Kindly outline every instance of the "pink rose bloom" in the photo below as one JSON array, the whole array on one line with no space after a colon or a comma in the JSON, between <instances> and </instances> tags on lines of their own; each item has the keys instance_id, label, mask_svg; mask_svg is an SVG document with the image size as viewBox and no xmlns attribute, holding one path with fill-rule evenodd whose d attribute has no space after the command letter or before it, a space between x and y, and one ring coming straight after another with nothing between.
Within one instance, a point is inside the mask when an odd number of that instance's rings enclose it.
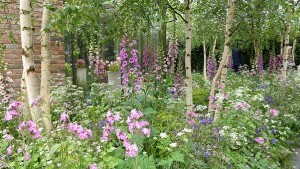
<instances>
[{"instance_id":1,"label":"pink rose bloom","mask_svg":"<svg viewBox=\"0 0 300 169\"><path fill-rule=\"evenodd\" d=\"M271 113L272 117L274 117L278 116L278 110L274 109L270 109L269 112Z\"/></svg>"},{"instance_id":2,"label":"pink rose bloom","mask_svg":"<svg viewBox=\"0 0 300 169\"><path fill-rule=\"evenodd\" d=\"M264 143L264 139L260 137L257 137L255 140L257 143L262 144Z\"/></svg>"}]
</instances>

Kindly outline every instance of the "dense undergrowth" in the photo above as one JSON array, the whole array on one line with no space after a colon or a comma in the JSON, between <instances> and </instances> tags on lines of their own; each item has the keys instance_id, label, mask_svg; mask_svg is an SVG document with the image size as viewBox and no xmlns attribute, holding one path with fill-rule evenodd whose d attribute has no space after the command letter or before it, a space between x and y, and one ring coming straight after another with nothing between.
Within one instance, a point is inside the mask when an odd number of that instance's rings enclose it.
<instances>
[{"instance_id":1,"label":"dense undergrowth","mask_svg":"<svg viewBox=\"0 0 300 169\"><path fill-rule=\"evenodd\" d=\"M205 81L200 74L194 72L194 93L195 112L186 112L184 100L180 95L174 93L174 82L168 77L157 81L150 77L143 82L142 89L137 91L133 90L127 93L120 88L113 91L108 90L110 84L98 83L93 83L87 97L83 91L69 82L63 87L54 87L51 97L51 110L54 123L54 129L50 135L45 135L42 130L38 129L24 118L21 107L14 101L10 100L6 84L11 80L4 77L1 83L1 124L0 163L3 168L100 168L138 169L169 168L175 169L210 168L263 168L291 168L290 157L294 153L293 148L299 146L300 111L300 77L295 72L291 71L286 81L282 81L278 74L266 74L262 77L250 76L246 71L238 73L229 72L226 90L223 96L217 95L218 99L216 105L220 112L220 118L214 122L211 115L207 113L207 109L209 93L209 82ZM12 111L16 114L7 120L7 113Z\"/></svg>"}]
</instances>

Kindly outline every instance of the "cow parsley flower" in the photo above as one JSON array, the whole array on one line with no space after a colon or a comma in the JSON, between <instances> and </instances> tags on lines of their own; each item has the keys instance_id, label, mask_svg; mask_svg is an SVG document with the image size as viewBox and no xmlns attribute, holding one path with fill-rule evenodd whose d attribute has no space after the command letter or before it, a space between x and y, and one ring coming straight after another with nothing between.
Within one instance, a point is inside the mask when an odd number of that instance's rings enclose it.
<instances>
[{"instance_id":1,"label":"cow parsley flower","mask_svg":"<svg viewBox=\"0 0 300 169\"><path fill-rule=\"evenodd\" d=\"M173 148L177 147L177 143L174 142L174 143L169 144L169 146Z\"/></svg>"},{"instance_id":2,"label":"cow parsley flower","mask_svg":"<svg viewBox=\"0 0 300 169\"><path fill-rule=\"evenodd\" d=\"M160 133L160 137L163 138L167 138L168 137L166 133Z\"/></svg>"}]
</instances>

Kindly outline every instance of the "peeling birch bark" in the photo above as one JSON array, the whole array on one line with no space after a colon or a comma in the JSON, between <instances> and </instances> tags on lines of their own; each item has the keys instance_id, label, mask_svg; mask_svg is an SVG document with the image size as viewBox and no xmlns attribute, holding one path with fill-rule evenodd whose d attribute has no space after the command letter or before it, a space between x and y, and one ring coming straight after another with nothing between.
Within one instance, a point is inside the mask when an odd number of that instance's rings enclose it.
<instances>
[{"instance_id":1,"label":"peeling birch bark","mask_svg":"<svg viewBox=\"0 0 300 169\"><path fill-rule=\"evenodd\" d=\"M213 112L214 101L216 84L218 80L221 75L222 71L224 68L227 69L228 59L230 57L228 57L230 50L231 36L231 32L232 24L236 7L236 0L228 0L228 4L226 19L226 33L225 37L224 48L222 56L221 61L216 74L214 78L213 79L211 87L209 103L208 110L209 114ZM215 113L214 118L214 120L217 120L219 116L219 114L217 113ZM225 84L221 87L225 88Z\"/></svg>"},{"instance_id":2,"label":"peeling birch bark","mask_svg":"<svg viewBox=\"0 0 300 169\"><path fill-rule=\"evenodd\" d=\"M193 92L192 85L192 80L191 61L191 29L190 10L190 0L184 0L185 4L185 16L186 24L185 22L186 34L186 49L185 60L185 64L186 78L185 76L186 84L186 100L187 110L192 111L193 111L193 101L192 92Z\"/></svg>"},{"instance_id":3,"label":"peeling birch bark","mask_svg":"<svg viewBox=\"0 0 300 169\"><path fill-rule=\"evenodd\" d=\"M50 16L50 12L47 6L51 5L51 0L44 0L44 5L42 17L41 34L41 88L40 92L42 101L42 107L41 107L43 115L43 121L45 126L46 132L50 133L53 127L52 126L50 108L50 91L51 85L50 87L51 82L50 75L51 75L50 70L50 62L51 58L50 49L50 30L49 26L50 22L49 18Z\"/></svg>"},{"instance_id":4,"label":"peeling birch bark","mask_svg":"<svg viewBox=\"0 0 300 169\"><path fill-rule=\"evenodd\" d=\"M25 80L27 96L30 109L30 113L33 121L37 123L38 125L41 121L40 110L39 106L33 106L33 103L35 99L39 96L39 87L36 73L36 69L34 63L34 53L33 48L34 32L33 34L34 29L32 23L31 17L32 9L31 5L32 5L30 0L20 0L20 21L21 35L22 57L23 68L25 72L24 78Z\"/></svg>"}]
</instances>

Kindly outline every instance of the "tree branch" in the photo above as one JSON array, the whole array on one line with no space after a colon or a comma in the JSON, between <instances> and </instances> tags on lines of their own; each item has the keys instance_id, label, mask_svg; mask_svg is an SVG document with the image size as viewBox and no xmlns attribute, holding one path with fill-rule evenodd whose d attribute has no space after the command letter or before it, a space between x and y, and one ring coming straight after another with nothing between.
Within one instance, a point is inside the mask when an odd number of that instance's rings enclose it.
<instances>
[{"instance_id":1,"label":"tree branch","mask_svg":"<svg viewBox=\"0 0 300 169\"><path fill-rule=\"evenodd\" d=\"M182 20L186 23L187 23L187 22L184 17L180 14L179 15L178 11L174 8L168 3L166 4L169 9L170 9L175 13L180 16Z\"/></svg>"},{"instance_id":2,"label":"tree branch","mask_svg":"<svg viewBox=\"0 0 300 169\"><path fill-rule=\"evenodd\" d=\"M230 34L230 36L235 32L240 25L249 14L248 12L247 15L244 16L241 20L232 30ZM261 2L256 6L253 8L255 9L259 7L264 1L265 0L261 0L263 1L259 1ZM297 0L299 1L300 1L300 0Z\"/></svg>"}]
</instances>

